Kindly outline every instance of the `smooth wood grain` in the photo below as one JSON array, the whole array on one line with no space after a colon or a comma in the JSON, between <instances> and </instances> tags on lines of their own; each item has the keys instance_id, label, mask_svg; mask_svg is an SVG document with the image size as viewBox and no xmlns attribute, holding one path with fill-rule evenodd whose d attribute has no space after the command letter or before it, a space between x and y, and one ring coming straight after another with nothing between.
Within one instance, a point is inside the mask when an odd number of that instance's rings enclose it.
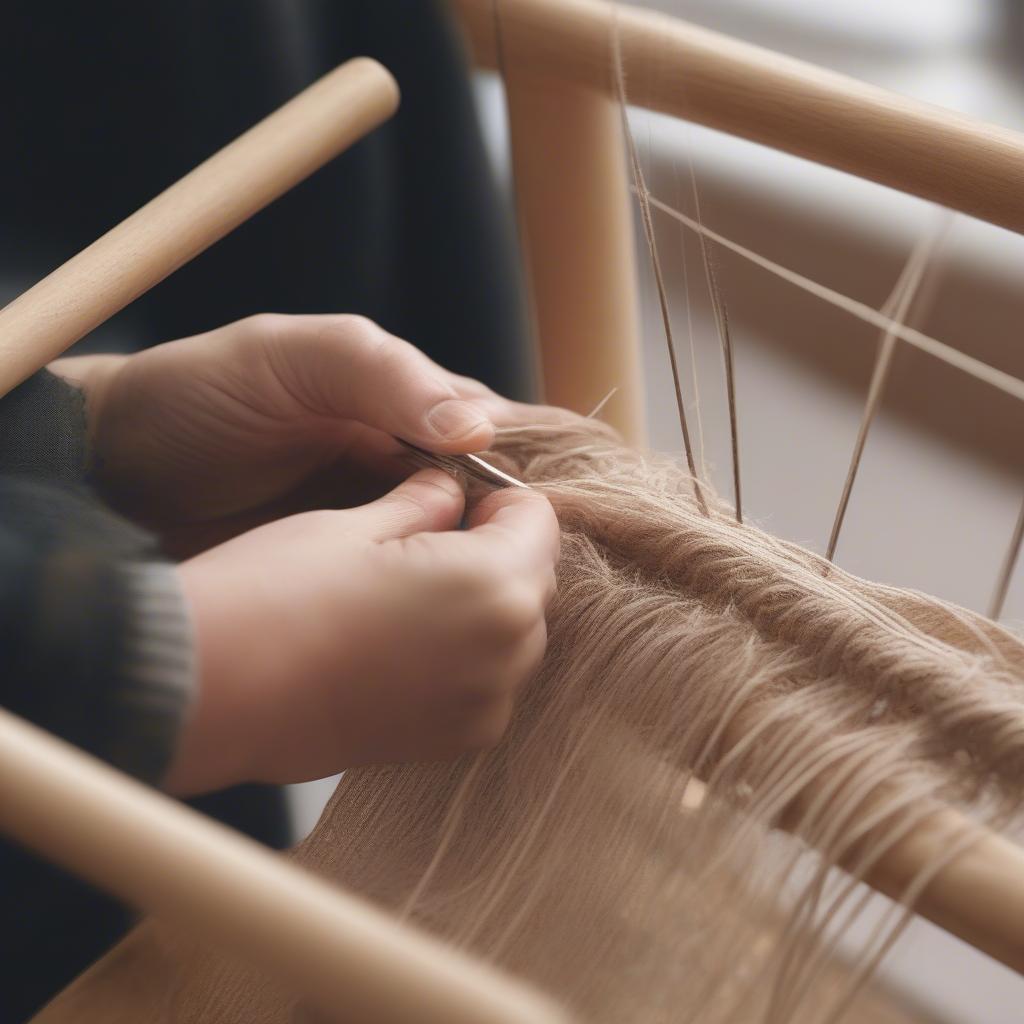
<instances>
[{"instance_id":1,"label":"smooth wood grain","mask_svg":"<svg viewBox=\"0 0 1024 1024\"><path fill-rule=\"evenodd\" d=\"M864 868L859 859L874 846L887 844L890 827L885 817L839 861L839 866L856 874L866 885L898 902L921 886L912 901L913 912L1017 972L1024 975L1024 848L998 833L969 821L959 812L946 808L924 816L918 826L888 847L883 855ZM827 776L805 789L790 808L779 826L798 833L798 824L828 784ZM687 786L687 805L698 808L705 798L705 785L692 777ZM880 807L880 797L866 798L858 813L867 814ZM741 741L745 729L735 729L731 742Z\"/></svg>"},{"instance_id":2,"label":"smooth wood grain","mask_svg":"<svg viewBox=\"0 0 1024 1024\"><path fill-rule=\"evenodd\" d=\"M619 31L629 103L692 121L873 180L1018 232L1024 232L1024 135L879 89L856 80L642 8L613 5L602 0L498 0L504 49L527 54L532 72L613 94L613 29ZM478 64L496 67L494 0L451 0L467 29Z\"/></svg>"},{"instance_id":3,"label":"smooth wood grain","mask_svg":"<svg viewBox=\"0 0 1024 1024\"><path fill-rule=\"evenodd\" d=\"M0 832L135 907L210 944L225 949L277 978L333 1019L408 1024L555 1024L566 1019L552 1004L497 971L399 923L354 896L301 869L253 841L144 786L64 742L0 709ZM125 985L125 1000L144 1003L164 976L158 969L153 983ZM131 969L155 966L150 950L140 960L125 953L120 960ZM119 970L98 972L109 996Z\"/></svg>"},{"instance_id":4,"label":"smooth wood grain","mask_svg":"<svg viewBox=\"0 0 1024 1024\"><path fill-rule=\"evenodd\" d=\"M943 812L931 816L890 850L887 856L869 871L863 881L898 901L917 880L922 865L936 863L953 848L957 856L942 866L928 883L914 909L918 913L1019 972L1024 972L1024 890L1015 881L1024 875L1024 849L989 831L973 829L959 814ZM180 963L149 921L139 927L56 998L32 1024L164 1024L168 993L175 990ZM688 806L698 806L703 799L704 785L692 778L687 789ZM635 779L628 772L620 778L622 799L629 803ZM884 838L884 825L877 836L869 832L862 842L867 845ZM957 845L968 831L975 840L966 849ZM851 852L849 867L856 865L857 852ZM814 797L811 792L802 805ZM793 810L799 818L800 806Z\"/></svg>"},{"instance_id":5,"label":"smooth wood grain","mask_svg":"<svg viewBox=\"0 0 1024 1024\"><path fill-rule=\"evenodd\" d=\"M0 397L65 350L73 343L316 170L390 116L398 106L398 88L388 70L373 60L358 57L335 69L239 137L0 311Z\"/></svg>"},{"instance_id":6,"label":"smooth wood grain","mask_svg":"<svg viewBox=\"0 0 1024 1024\"><path fill-rule=\"evenodd\" d=\"M923 865L934 863L952 850L965 833L974 837L970 845L953 856L926 885L914 907L914 912L1016 971L1024 975L1024 848L993 831L973 828L959 814L949 811L937 814L892 848L864 880L871 886L898 901L919 876Z\"/></svg>"},{"instance_id":7,"label":"smooth wood grain","mask_svg":"<svg viewBox=\"0 0 1024 1024\"><path fill-rule=\"evenodd\" d=\"M633 227L619 108L603 93L559 79L531 73L525 56L509 48L503 56L520 235L539 350L544 400L586 415L612 390L617 389L600 416L618 430L629 443L643 446L646 437Z\"/></svg>"}]
</instances>

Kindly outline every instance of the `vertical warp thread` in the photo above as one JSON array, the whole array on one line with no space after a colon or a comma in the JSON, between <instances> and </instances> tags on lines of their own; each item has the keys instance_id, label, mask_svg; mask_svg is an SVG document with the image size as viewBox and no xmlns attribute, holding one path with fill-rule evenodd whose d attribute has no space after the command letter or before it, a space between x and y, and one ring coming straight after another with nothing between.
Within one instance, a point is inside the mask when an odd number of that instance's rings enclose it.
<instances>
[{"instance_id":1,"label":"vertical warp thread","mask_svg":"<svg viewBox=\"0 0 1024 1024\"><path fill-rule=\"evenodd\" d=\"M650 209L649 196L631 128L628 121L624 71L616 9L613 13L612 30L613 62L616 87L621 116L623 136L626 144L633 179L639 202L644 233L650 256L659 302L673 380L678 416L684 444L684 450L696 500L704 515L710 514L701 486L695 462L691 437L688 425L666 292Z\"/></svg>"},{"instance_id":2,"label":"vertical warp thread","mask_svg":"<svg viewBox=\"0 0 1024 1024\"><path fill-rule=\"evenodd\" d=\"M899 323L878 310L788 268L732 240L649 194L648 201L651 206L681 223L692 231L706 236L710 240L777 277L864 322L882 330L891 330L896 337L967 374L1024 402L1024 380L997 368L923 332Z\"/></svg>"},{"instance_id":3,"label":"vertical warp thread","mask_svg":"<svg viewBox=\"0 0 1024 1024\"><path fill-rule=\"evenodd\" d=\"M730 432L730 445L733 476L735 515L738 523L743 523L737 409L735 389L734 361L730 327L726 307L721 292L705 234L698 233L699 242L712 311L720 343L725 374ZM694 207L695 218L698 223L703 223L695 170L689 159L689 171Z\"/></svg>"},{"instance_id":4,"label":"vertical warp thread","mask_svg":"<svg viewBox=\"0 0 1024 1024\"><path fill-rule=\"evenodd\" d=\"M679 234L682 281L682 290L685 302L688 349L693 391L693 406L695 414L699 456L699 467L701 476L706 478L708 474L705 446L705 432L702 418L700 390L695 338L689 268L686 250L686 234L680 230ZM678 196L678 170L673 167L676 183Z\"/></svg>"},{"instance_id":5,"label":"vertical warp thread","mask_svg":"<svg viewBox=\"0 0 1024 1024\"><path fill-rule=\"evenodd\" d=\"M897 339L891 327L885 331L881 339L858 432L826 550L826 559L832 563L869 431L881 402L890 372ZM952 215L944 210L933 228L918 240L893 290L882 309L898 323L907 322L911 308L933 260L947 234L952 222Z\"/></svg>"}]
</instances>

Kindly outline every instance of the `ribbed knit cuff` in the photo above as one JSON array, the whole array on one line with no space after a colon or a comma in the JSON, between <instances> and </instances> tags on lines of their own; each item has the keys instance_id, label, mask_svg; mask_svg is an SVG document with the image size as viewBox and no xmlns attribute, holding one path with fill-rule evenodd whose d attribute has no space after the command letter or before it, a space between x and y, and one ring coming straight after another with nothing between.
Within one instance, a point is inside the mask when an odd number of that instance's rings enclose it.
<instances>
[{"instance_id":1,"label":"ribbed knit cuff","mask_svg":"<svg viewBox=\"0 0 1024 1024\"><path fill-rule=\"evenodd\" d=\"M118 569L126 592L128 620L122 647L122 661L117 709L124 726L115 730L115 748L110 751L110 760L150 783L158 784L166 772L195 689L195 670L193 633L177 574L170 563L125 563Z\"/></svg>"}]
</instances>

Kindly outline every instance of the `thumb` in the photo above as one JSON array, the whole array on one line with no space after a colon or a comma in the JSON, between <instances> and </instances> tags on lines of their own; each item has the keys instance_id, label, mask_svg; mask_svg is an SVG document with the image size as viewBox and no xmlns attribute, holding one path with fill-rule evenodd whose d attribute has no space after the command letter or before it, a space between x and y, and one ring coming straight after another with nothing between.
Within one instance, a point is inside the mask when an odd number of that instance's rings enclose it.
<instances>
[{"instance_id":1,"label":"thumb","mask_svg":"<svg viewBox=\"0 0 1024 1024\"><path fill-rule=\"evenodd\" d=\"M456 529L464 511L465 497L461 487L450 475L438 469L427 469L416 473L380 499L344 513L349 529L367 539L380 542L402 538L421 532L435 532Z\"/></svg>"},{"instance_id":2,"label":"thumb","mask_svg":"<svg viewBox=\"0 0 1024 1024\"><path fill-rule=\"evenodd\" d=\"M302 315L262 319L258 336L272 354L276 372L283 373L288 394L299 398L303 407L330 419L349 419L432 450L454 452L485 450L494 440L494 425L478 405L462 398L440 368L411 344L395 337L367 319L349 315Z\"/></svg>"}]
</instances>

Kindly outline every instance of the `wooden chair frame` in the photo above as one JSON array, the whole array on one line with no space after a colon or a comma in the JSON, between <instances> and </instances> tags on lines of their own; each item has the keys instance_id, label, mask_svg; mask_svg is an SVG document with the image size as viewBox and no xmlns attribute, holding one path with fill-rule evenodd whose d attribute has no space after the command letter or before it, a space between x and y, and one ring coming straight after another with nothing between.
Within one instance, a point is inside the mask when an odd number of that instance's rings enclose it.
<instances>
[{"instance_id":1,"label":"wooden chair frame","mask_svg":"<svg viewBox=\"0 0 1024 1024\"><path fill-rule=\"evenodd\" d=\"M520 222L548 400L582 409L598 400L612 379L619 387L608 414L630 439L642 440L643 418L631 211L612 67L616 37L628 76L630 102L714 127L883 183L1019 232L1024 230L1024 136L909 100L661 15L593 0L494 0L453 0L479 65L500 68L505 74ZM0 830L144 911L201 934L279 977L328 1013L340 1006L374 1021L544 1022L564 1019L561 1011L519 984L451 950L0 710ZM358 59L327 76L0 311L0 395L9 390L100 323L390 115L398 100L391 75L372 61ZM1024 850L990 833L935 874L920 896L917 911L1008 965L1024 972ZM867 882L897 897L950 833L948 817L893 848Z\"/></svg>"}]
</instances>

